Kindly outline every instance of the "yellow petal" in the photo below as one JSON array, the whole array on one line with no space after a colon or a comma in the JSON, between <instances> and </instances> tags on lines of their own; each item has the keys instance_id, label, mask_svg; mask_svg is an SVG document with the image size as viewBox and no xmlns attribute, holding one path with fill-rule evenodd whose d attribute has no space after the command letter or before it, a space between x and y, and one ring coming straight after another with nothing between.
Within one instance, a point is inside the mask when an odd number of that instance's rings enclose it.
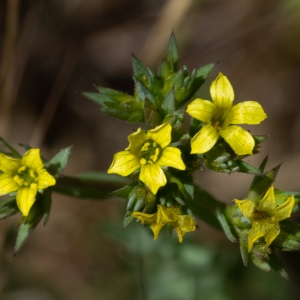
<instances>
[{"instance_id":1,"label":"yellow petal","mask_svg":"<svg viewBox=\"0 0 300 300\"><path fill-rule=\"evenodd\" d=\"M273 212L273 216L279 221L283 220L290 217L295 202L293 194L291 197L290 197L283 203L279 206L275 208Z\"/></svg>"},{"instance_id":2,"label":"yellow petal","mask_svg":"<svg viewBox=\"0 0 300 300\"><path fill-rule=\"evenodd\" d=\"M0 154L0 170L5 173L10 174L11 174L17 171L21 166L21 159L17 159L9 157L3 154Z\"/></svg>"},{"instance_id":3,"label":"yellow petal","mask_svg":"<svg viewBox=\"0 0 300 300\"><path fill-rule=\"evenodd\" d=\"M154 224L150 226L150 227L154 234L154 240L156 240L157 239L161 229L165 224L161 223L157 224Z\"/></svg>"},{"instance_id":4,"label":"yellow petal","mask_svg":"<svg viewBox=\"0 0 300 300\"><path fill-rule=\"evenodd\" d=\"M279 223L270 223L266 222L265 224L267 233L265 234L264 238L267 246L269 246L275 238L279 235L280 231L280 227Z\"/></svg>"},{"instance_id":5,"label":"yellow petal","mask_svg":"<svg viewBox=\"0 0 300 300\"><path fill-rule=\"evenodd\" d=\"M141 147L147 140L148 139L146 133L140 128L135 132L133 133L128 136L129 146L124 150L131 150L129 151L135 153L139 152L139 151Z\"/></svg>"},{"instance_id":6,"label":"yellow petal","mask_svg":"<svg viewBox=\"0 0 300 300\"><path fill-rule=\"evenodd\" d=\"M253 216L254 208L255 210L256 205L253 201L247 200L240 200L234 199L235 202L239 207L243 215L247 218L251 220Z\"/></svg>"},{"instance_id":7,"label":"yellow petal","mask_svg":"<svg viewBox=\"0 0 300 300\"><path fill-rule=\"evenodd\" d=\"M212 83L210 87L210 92L213 102L218 108L222 108L227 109L231 107L234 99L234 92L232 87L229 81L226 76L225 76L221 73L219 73L219 76Z\"/></svg>"},{"instance_id":8,"label":"yellow petal","mask_svg":"<svg viewBox=\"0 0 300 300\"><path fill-rule=\"evenodd\" d=\"M31 149L25 153L21 160L21 164L26 166L34 170L38 171L42 169L44 167L42 161L40 157L40 149Z\"/></svg>"},{"instance_id":9,"label":"yellow petal","mask_svg":"<svg viewBox=\"0 0 300 300\"><path fill-rule=\"evenodd\" d=\"M262 107L258 102L254 101L246 101L241 103L240 103L233 106L230 111L225 120L223 126L226 127L231 124L258 124L264 120L267 116L264 111Z\"/></svg>"},{"instance_id":10,"label":"yellow petal","mask_svg":"<svg viewBox=\"0 0 300 300\"><path fill-rule=\"evenodd\" d=\"M24 216L27 216L32 206L35 201L35 197L37 192L37 188L25 187L27 188L20 188L18 191L16 199L17 201L18 206L21 212Z\"/></svg>"},{"instance_id":11,"label":"yellow petal","mask_svg":"<svg viewBox=\"0 0 300 300\"><path fill-rule=\"evenodd\" d=\"M167 181L164 173L160 166L157 164L147 164L141 166L141 170L140 174L139 179L145 183L153 194L156 194L159 188L165 185Z\"/></svg>"},{"instance_id":12,"label":"yellow petal","mask_svg":"<svg viewBox=\"0 0 300 300\"><path fill-rule=\"evenodd\" d=\"M151 224L156 223L157 217L157 213L153 214L149 214L140 212L134 212L130 215L133 216L140 220L142 224Z\"/></svg>"},{"instance_id":13,"label":"yellow petal","mask_svg":"<svg viewBox=\"0 0 300 300\"><path fill-rule=\"evenodd\" d=\"M44 189L50 186L51 186L55 185L56 181L54 177L49 174L45 169L42 169L38 174L38 189Z\"/></svg>"},{"instance_id":14,"label":"yellow petal","mask_svg":"<svg viewBox=\"0 0 300 300\"><path fill-rule=\"evenodd\" d=\"M226 128L226 129L221 131L220 134L228 144L229 144L236 154L240 155L244 155L248 154L252 155L252 152L255 145L254 139L250 133L240 127L235 125L231 125Z\"/></svg>"},{"instance_id":15,"label":"yellow petal","mask_svg":"<svg viewBox=\"0 0 300 300\"><path fill-rule=\"evenodd\" d=\"M158 209L157 214L157 223L161 223L166 224L166 223L175 222L174 214L173 213L172 208L162 207L164 206L158 205L157 204Z\"/></svg>"},{"instance_id":16,"label":"yellow petal","mask_svg":"<svg viewBox=\"0 0 300 300\"><path fill-rule=\"evenodd\" d=\"M3 173L5 174L0 174L0 196L11 193L17 191L19 188L19 186L13 179L9 174L7 174Z\"/></svg>"},{"instance_id":17,"label":"yellow petal","mask_svg":"<svg viewBox=\"0 0 300 300\"><path fill-rule=\"evenodd\" d=\"M139 158L128 151L122 151L115 154L114 157L113 161L110 167L107 172L108 174L112 174L113 173L118 174L122 176L126 176L130 175L133 171L137 170L140 166Z\"/></svg>"},{"instance_id":18,"label":"yellow petal","mask_svg":"<svg viewBox=\"0 0 300 300\"><path fill-rule=\"evenodd\" d=\"M275 195L274 192L274 186L272 185L268 190L261 201L260 202L258 206L258 210L267 212L271 212L275 209L276 205Z\"/></svg>"},{"instance_id":19,"label":"yellow petal","mask_svg":"<svg viewBox=\"0 0 300 300\"><path fill-rule=\"evenodd\" d=\"M263 220L259 221L252 220L252 227L249 232L248 235L248 252L250 252L253 246L253 243L258 239L261 237L263 237L267 232L269 222Z\"/></svg>"},{"instance_id":20,"label":"yellow petal","mask_svg":"<svg viewBox=\"0 0 300 300\"><path fill-rule=\"evenodd\" d=\"M172 128L170 124L168 122L148 131L147 134L148 138L152 139L155 142L160 145L161 148L165 148L166 146L170 144L171 140L171 134Z\"/></svg>"},{"instance_id":21,"label":"yellow petal","mask_svg":"<svg viewBox=\"0 0 300 300\"><path fill-rule=\"evenodd\" d=\"M199 132L192 138L191 143L191 154L196 154L194 153L200 154L204 153L208 151L214 146L218 139L219 135L215 128L210 124L206 124L208 125L203 126Z\"/></svg>"},{"instance_id":22,"label":"yellow petal","mask_svg":"<svg viewBox=\"0 0 300 300\"><path fill-rule=\"evenodd\" d=\"M176 230L179 240L179 241L181 244L183 240L183 236L185 235L185 233L194 231L196 227L195 226L195 222L191 216L189 215L179 215L178 218L177 222L174 223L174 229Z\"/></svg>"},{"instance_id":23,"label":"yellow petal","mask_svg":"<svg viewBox=\"0 0 300 300\"><path fill-rule=\"evenodd\" d=\"M210 101L206 100L198 99L196 99L190 103L187 108L186 112L194 118L201 121L205 123L210 123L215 112L216 108L215 104Z\"/></svg>"},{"instance_id":24,"label":"yellow petal","mask_svg":"<svg viewBox=\"0 0 300 300\"><path fill-rule=\"evenodd\" d=\"M181 157L181 152L178 148L172 147L167 147L163 149L163 151L162 155L157 163L161 166L167 166L175 168L181 170L185 170L185 165Z\"/></svg>"}]
</instances>

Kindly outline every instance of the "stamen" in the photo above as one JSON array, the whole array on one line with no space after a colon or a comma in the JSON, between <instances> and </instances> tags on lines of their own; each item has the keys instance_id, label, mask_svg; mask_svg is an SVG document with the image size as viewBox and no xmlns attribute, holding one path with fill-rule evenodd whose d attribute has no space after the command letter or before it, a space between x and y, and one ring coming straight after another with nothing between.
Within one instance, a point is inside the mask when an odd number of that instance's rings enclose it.
<instances>
[{"instance_id":1,"label":"stamen","mask_svg":"<svg viewBox=\"0 0 300 300\"><path fill-rule=\"evenodd\" d=\"M145 158L141 158L143 159L140 159L140 163L141 165L145 165L147 162Z\"/></svg>"}]
</instances>

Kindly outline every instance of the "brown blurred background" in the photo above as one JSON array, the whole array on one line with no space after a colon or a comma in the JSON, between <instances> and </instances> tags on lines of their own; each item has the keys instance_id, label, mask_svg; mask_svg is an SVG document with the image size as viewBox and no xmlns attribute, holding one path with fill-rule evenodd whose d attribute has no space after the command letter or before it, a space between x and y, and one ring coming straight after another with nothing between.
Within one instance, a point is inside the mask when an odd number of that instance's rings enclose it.
<instances>
[{"instance_id":1,"label":"brown blurred background","mask_svg":"<svg viewBox=\"0 0 300 300\"><path fill-rule=\"evenodd\" d=\"M269 117L260 125L251 127L251 133L271 135L262 145L262 153L248 160L257 166L265 155L269 155L269 169L284 161L276 183L280 189L300 191L300 117L300 2L296 0L227 0L113 0L109 1L99 0L0 0L0 134L14 146L23 142L42 149L43 156L50 157L63 147L73 145L71 160L65 172L69 175L87 171L107 171L114 153L127 147L127 135L140 124L127 124L102 114L98 106L81 96L81 91L95 91L93 84L133 93L131 58L132 52L149 66L156 68L164 55L171 32L175 32L180 53L180 65L185 64L191 69L212 62L219 62L198 95L207 99L209 95L209 84L220 71L229 78L235 91L236 101L257 100L263 105ZM197 279L200 283L195 285L200 292L177 298L164 293L167 284L158 288L151 276L160 269L151 270L152 260L169 260L158 254L159 258L139 250L140 242L133 250L128 246L127 233L122 234L120 224L125 208L124 203L117 199L105 201L85 201L54 195L51 217L46 227L39 226L18 255L13 259L13 247L19 216L0 222L0 298L6 300L31 299L35 300L62 299L143 299L178 299L239 299L244 293L241 287L222 288L228 278L220 279L220 294L213 292L201 298L201 284L211 270L212 290L221 264L199 265L205 272ZM262 275L262 271L244 269L235 245L226 240L223 234L201 224L200 229L191 239L207 257L205 247L222 248L228 255L226 262L233 256L238 256L224 272L238 270L245 280L262 279L270 286L277 286L286 299L297 299L296 284L283 282L277 275ZM221 200L229 202L234 198L243 199L253 176L240 174L226 175L204 169L197 174L197 182ZM288 253L282 257L295 282L299 279L299 254ZM266 287L243 283L248 299L266 299ZM146 244L156 253L161 242ZM272 299L281 299L282 294L277 291ZM184 279L170 279L170 288L176 282ZM178 274L171 268L168 274ZM166 232L160 239L168 238ZM254 290L260 290L255 294L250 294Z\"/></svg>"}]
</instances>

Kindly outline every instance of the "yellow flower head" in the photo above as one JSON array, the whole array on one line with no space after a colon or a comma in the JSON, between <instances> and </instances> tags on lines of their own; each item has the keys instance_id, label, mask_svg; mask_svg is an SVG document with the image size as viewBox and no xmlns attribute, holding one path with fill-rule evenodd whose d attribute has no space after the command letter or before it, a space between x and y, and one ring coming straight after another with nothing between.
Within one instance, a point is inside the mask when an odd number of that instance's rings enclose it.
<instances>
[{"instance_id":1,"label":"yellow flower head","mask_svg":"<svg viewBox=\"0 0 300 300\"><path fill-rule=\"evenodd\" d=\"M184 234L195 230L195 222L190 215L182 215L180 208L176 206L168 208L158 205L158 211L154 214L150 214L138 212L133 212L132 215L133 216L140 220L142 224L151 224L150 228L151 228L154 234L154 241L158 238L159 233L161 229L165 224L170 223L176 231L179 239L179 242L182 243Z\"/></svg>"},{"instance_id":2,"label":"yellow flower head","mask_svg":"<svg viewBox=\"0 0 300 300\"><path fill-rule=\"evenodd\" d=\"M0 176L0 195L4 195L13 192L17 192L16 198L18 207L23 215L27 216L34 202L37 191L44 189L55 184L56 183L55 178L48 173L44 168L43 164L40 157L40 149L31 149L24 154L24 156L20 159L12 158L2 154L0 154L0 169L3 173Z\"/></svg>"},{"instance_id":3,"label":"yellow flower head","mask_svg":"<svg viewBox=\"0 0 300 300\"><path fill-rule=\"evenodd\" d=\"M186 168L181 157L181 152L178 148L172 147L168 147L171 141L171 133L172 127L168 122L146 132L140 128L135 133L128 135L129 145L124 151L116 153L112 163L107 172L108 174L115 173L124 176L128 176L137 169L141 169L139 179L146 184L153 194L157 193L158 189L166 184L166 177L161 167L167 166L182 170Z\"/></svg>"},{"instance_id":4,"label":"yellow flower head","mask_svg":"<svg viewBox=\"0 0 300 300\"><path fill-rule=\"evenodd\" d=\"M218 77L212 83L210 87L210 93L212 98L212 102L207 100L196 99L188 105L187 112L189 114L196 119L200 120L205 124L197 134L193 138L191 141L191 153L196 153L201 154L210 150L215 144L220 136L229 144L236 154L241 155L252 154L255 143L251 134L235 124L258 124L266 118L267 116L259 103L255 101L247 101L233 105L234 95L233 89L227 77L220 73Z\"/></svg>"},{"instance_id":5,"label":"yellow flower head","mask_svg":"<svg viewBox=\"0 0 300 300\"><path fill-rule=\"evenodd\" d=\"M282 205L276 206L276 201L274 192L274 188L275 187L271 186L262 199L259 204L257 204L250 200L234 200L239 207L241 211L244 216L251 220L252 227L248 234L248 251L250 252L252 248L254 242L261 237L264 237L267 246L269 246L275 238L279 235L280 231L280 227L279 222L284 219L290 217L294 204L294 196L289 197Z\"/></svg>"}]
</instances>

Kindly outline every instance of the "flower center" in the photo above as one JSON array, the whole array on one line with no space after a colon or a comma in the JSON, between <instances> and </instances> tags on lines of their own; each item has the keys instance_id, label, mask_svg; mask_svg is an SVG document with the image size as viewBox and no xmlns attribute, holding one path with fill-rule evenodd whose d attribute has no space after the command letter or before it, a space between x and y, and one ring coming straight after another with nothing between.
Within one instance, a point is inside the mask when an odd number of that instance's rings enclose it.
<instances>
[{"instance_id":1,"label":"flower center","mask_svg":"<svg viewBox=\"0 0 300 300\"><path fill-rule=\"evenodd\" d=\"M255 209L254 212L254 218L255 220L268 219L273 217L268 213L268 212L260 210Z\"/></svg>"},{"instance_id":2,"label":"flower center","mask_svg":"<svg viewBox=\"0 0 300 300\"><path fill-rule=\"evenodd\" d=\"M215 130L220 131L222 129L223 125L224 122L229 112L229 110L228 109L218 108L215 112L212 119L212 125L217 129Z\"/></svg>"},{"instance_id":3,"label":"flower center","mask_svg":"<svg viewBox=\"0 0 300 300\"><path fill-rule=\"evenodd\" d=\"M37 187L38 175L39 174L35 171L31 169L26 166L23 166L18 169L17 173L13 178L16 183L20 186L26 187L35 188Z\"/></svg>"},{"instance_id":4,"label":"flower center","mask_svg":"<svg viewBox=\"0 0 300 300\"><path fill-rule=\"evenodd\" d=\"M162 148L155 142L151 140L149 140L143 144L140 151L141 151L141 156L140 163L143 165L148 164L152 164L159 160L162 154Z\"/></svg>"}]
</instances>

